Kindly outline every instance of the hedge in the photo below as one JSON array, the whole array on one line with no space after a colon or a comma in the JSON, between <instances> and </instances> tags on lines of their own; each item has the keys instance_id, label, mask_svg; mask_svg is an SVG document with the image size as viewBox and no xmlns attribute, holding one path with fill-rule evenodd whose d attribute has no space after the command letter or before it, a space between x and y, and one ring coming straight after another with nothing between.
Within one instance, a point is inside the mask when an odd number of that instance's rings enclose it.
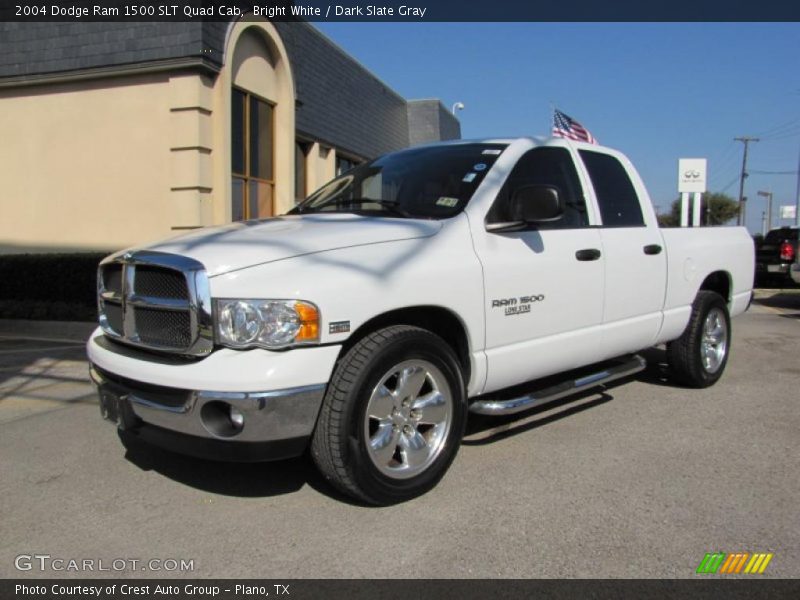
<instances>
[{"instance_id":1,"label":"hedge","mask_svg":"<svg viewBox=\"0 0 800 600\"><path fill-rule=\"evenodd\" d=\"M67 254L34 254L0 255L0 318L48 320L92 321L96 319L96 276L98 263L104 257L105 253L71 253Z\"/></svg>"}]
</instances>

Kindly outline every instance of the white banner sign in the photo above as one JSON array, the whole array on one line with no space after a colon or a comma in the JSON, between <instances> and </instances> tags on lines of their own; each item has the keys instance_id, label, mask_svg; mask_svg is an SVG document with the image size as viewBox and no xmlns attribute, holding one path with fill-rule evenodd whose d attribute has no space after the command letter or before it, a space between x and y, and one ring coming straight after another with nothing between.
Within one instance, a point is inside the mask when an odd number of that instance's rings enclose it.
<instances>
[{"instance_id":1,"label":"white banner sign","mask_svg":"<svg viewBox=\"0 0 800 600\"><path fill-rule=\"evenodd\" d=\"M707 191L707 159L701 158L687 158L685 159L679 159L678 176L678 191L682 193L702 193Z\"/></svg>"},{"instance_id":2,"label":"white banner sign","mask_svg":"<svg viewBox=\"0 0 800 600\"><path fill-rule=\"evenodd\" d=\"M796 219L796 206L790 205L780 205L780 211L781 219Z\"/></svg>"}]
</instances>

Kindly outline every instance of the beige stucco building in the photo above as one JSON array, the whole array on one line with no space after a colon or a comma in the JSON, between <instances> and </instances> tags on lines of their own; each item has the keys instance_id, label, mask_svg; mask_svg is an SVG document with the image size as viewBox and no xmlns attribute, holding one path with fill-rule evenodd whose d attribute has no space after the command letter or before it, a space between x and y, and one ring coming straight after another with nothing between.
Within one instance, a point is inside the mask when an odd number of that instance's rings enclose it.
<instances>
[{"instance_id":1,"label":"beige stucco building","mask_svg":"<svg viewBox=\"0 0 800 600\"><path fill-rule=\"evenodd\" d=\"M459 137L459 125L437 100L407 102L309 24L251 20L232 23L164 23L0 24L0 45L18 48L0 60L0 252L112 250L173 235L182 230L283 213L300 198L354 163L417 142Z\"/></svg>"}]
</instances>

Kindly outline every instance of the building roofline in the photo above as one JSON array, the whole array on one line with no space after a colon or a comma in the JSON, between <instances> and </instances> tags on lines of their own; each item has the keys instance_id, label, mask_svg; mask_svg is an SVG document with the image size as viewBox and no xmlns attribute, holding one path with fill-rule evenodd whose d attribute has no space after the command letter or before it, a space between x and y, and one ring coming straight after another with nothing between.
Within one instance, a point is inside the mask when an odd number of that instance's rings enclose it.
<instances>
[{"instance_id":1,"label":"building roofline","mask_svg":"<svg viewBox=\"0 0 800 600\"><path fill-rule=\"evenodd\" d=\"M298 21L311 28L326 42L334 49L341 54L354 63L382 85L392 94L407 104L409 101L397 92L392 86L388 85L385 81L364 65L355 56L350 54L318 28L306 21Z\"/></svg>"},{"instance_id":2,"label":"building roofline","mask_svg":"<svg viewBox=\"0 0 800 600\"><path fill-rule=\"evenodd\" d=\"M177 58L89 68L24 75L0 77L0 89L6 88L25 87L55 83L64 83L106 78L154 73L186 69L204 71L211 74L216 74L221 70L219 66L203 57L185 57Z\"/></svg>"}]
</instances>

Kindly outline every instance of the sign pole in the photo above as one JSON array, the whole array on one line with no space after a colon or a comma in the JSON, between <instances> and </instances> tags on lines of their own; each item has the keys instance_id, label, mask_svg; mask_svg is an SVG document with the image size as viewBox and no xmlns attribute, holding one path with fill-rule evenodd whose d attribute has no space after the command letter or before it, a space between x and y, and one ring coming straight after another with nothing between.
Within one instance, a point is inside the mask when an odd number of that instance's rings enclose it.
<instances>
[{"instance_id":1,"label":"sign pole","mask_svg":"<svg viewBox=\"0 0 800 600\"><path fill-rule=\"evenodd\" d=\"M680 227L687 227L689 223L689 192L681 192L681 216Z\"/></svg>"},{"instance_id":2,"label":"sign pole","mask_svg":"<svg viewBox=\"0 0 800 600\"><path fill-rule=\"evenodd\" d=\"M689 226L689 197L691 193L693 202L692 211L692 226L701 226L702 194L707 191L707 158L680 158L678 168L678 190L681 195L681 227Z\"/></svg>"},{"instance_id":3,"label":"sign pole","mask_svg":"<svg viewBox=\"0 0 800 600\"><path fill-rule=\"evenodd\" d=\"M698 191L693 194L693 215L692 226L697 227L701 226L701 215L702 195Z\"/></svg>"}]
</instances>

